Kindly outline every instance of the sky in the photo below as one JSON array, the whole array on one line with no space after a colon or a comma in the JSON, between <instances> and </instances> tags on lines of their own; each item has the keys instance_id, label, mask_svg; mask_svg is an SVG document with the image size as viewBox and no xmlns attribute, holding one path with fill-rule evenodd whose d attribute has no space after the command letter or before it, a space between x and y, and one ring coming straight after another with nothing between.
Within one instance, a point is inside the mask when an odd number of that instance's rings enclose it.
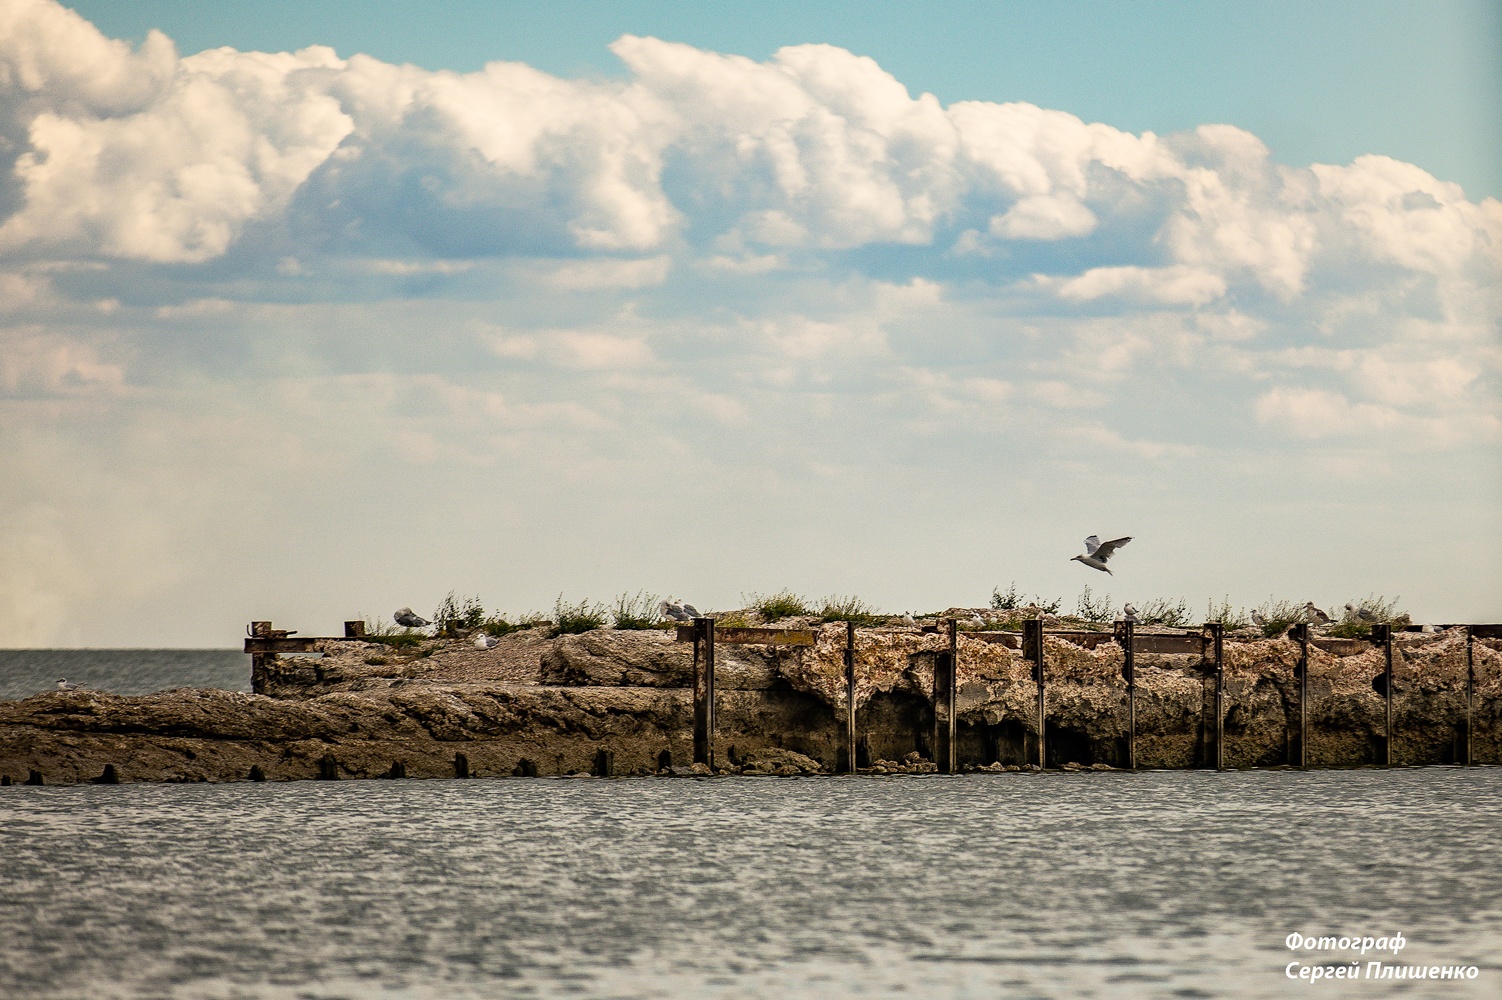
<instances>
[{"instance_id":1,"label":"sky","mask_svg":"<svg viewBox=\"0 0 1502 1000\"><path fill-rule=\"evenodd\" d=\"M1121 600L1346 602L1384 594L1425 621L1502 619L1502 201L1502 16L1492 4L733 4L99 3L0 1L0 591L0 646L232 646L251 619L329 635L348 617L434 608L450 589L514 614L642 590L727 609L755 591L856 594L889 611L984 605L994 586L1073 600L1086 585ZM1104 576L1070 560L1090 534L1134 536Z\"/></svg>"}]
</instances>

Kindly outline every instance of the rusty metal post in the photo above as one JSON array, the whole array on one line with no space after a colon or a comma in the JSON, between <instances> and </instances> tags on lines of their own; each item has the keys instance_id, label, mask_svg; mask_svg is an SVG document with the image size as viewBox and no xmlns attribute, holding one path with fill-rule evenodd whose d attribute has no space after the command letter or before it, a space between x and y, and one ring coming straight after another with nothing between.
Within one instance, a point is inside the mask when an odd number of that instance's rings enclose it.
<instances>
[{"instance_id":1,"label":"rusty metal post","mask_svg":"<svg viewBox=\"0 0 1502 1000\"><path fill-rule=\"evenodd\" d=\"M1123 621L1117 625L1117 641L1122 646L1124 658L1122 672L1127 689L1128 705L1128 722L1127 765L1129 770L1136 770L1135 733L1136 729L1135 718L1134 622Z\"/></svg>"},{"instance_id":2,"label":"rusty metal post","mask_svg":"<svg viewBox=\"0 0 1502 1000\"><path fill-rule=\"evenodd\" d=\"M1292 625L1291 634L1294 640L1299 646L1299 654L1296 669L1299 703L1299 768L1308 769L1308 712L1309 626L1306 622Z\"/></svg>"},{"instance_id":3,"label":"rusty metal post","mask_svg":"<svg viewBox=\"0 0 1502 1000\"><path fill-rule=\"evenodd\" d=\"M1391 767L1393 754L1393 656L1391 626L1385 622L1372 625L1370 640L1375 644L1381 644L1384 652L1384 688L1385 700L1384 755L1383 767Z\"/></svg>"},{"instance_id":4,"label":"rusty metal post","mask_svg":"<svg viewBox=\"0 0 1502 1000\"><path fill-rule=\"evenodd\" d=\"M348 620L344 622L344 634L345 638L363 638L366 634L366 624L364 620Z\"/></svg>"},{"instance_id":5,"label":"rusty metal post","mask_svg":"<svg viewBox=\"0 0 1502 1000\"><path fill-rule=\"evenodd\" d=\"M1204 627L1209 636L1212 647L1214 678L1215 747L1214 758L1216 770L1224 770L1223 746L1224 734L1223 720L1224 682L1224 626L1222 622L1207 622Z\"/></svg>"},{"instance_id":6,"label":"rusty metal post","mask_svg":"<svg viewBox=\"0 0 1502 1000\"><path fill-rule=\"evenodd\" d=\"M714 680L715 666L714 633L715 621L711 616L693 619L695 629L693 687L693 762L714 766L714 755L715 699Z\"/></svg>"},{"instance_id":7,"label":"rusty metal post","mask_svg":"<svg viewBox=\"0 0 1502 1000\"><path fill-rule=\"evenodd\" d=\"M957 710L957 668L958 654L957 621L951 617L948 622L948 653L943 659L945 718L943 737L943 757L936 760L942 773L953 774L957 772Z\"/></svg>"},{"instance_id":8,"label":"rusty metal post","mask_svg":"<svg viewBox=\"0 0 1502 1000\"><path fill-rule=\"evenodd\" d=\"M1464 762L1465 766L1472 766L1472 736L1474 685L1474 671L1473 648L1474 630L1469 624L1466 628L1466 658L1467 668L1466 691L1465 735Z\"/></svg>"},{"instance_id":9,"label":"rusty metal post","mask_svg":"<svg viewBox=\"0 0 1502 1000\"><path fill-rule=\"evenodd\" d=\"M272 653L252 653L252 691L257 694L266 694L267 674L276 654ZM270 638L272 631L272 621L253 621L248 628L248 635L253 638Z\"/></svg>"},{"instance_id":10,"label":"rusty metal post","mask_svg":"<svg viewBox=\"0 0 1502 1000\"><path fill-rule=\"evenodd\" d=\"M853 773L857 772L856 684L854 665L855 637L855 626L853 622L847 622L846 644L844 654L844 662L846 686L846 773Z\"/></svg>"},{"instance_id":11,"label":"rusty metal post","mask_svg":"<svg viewBox=\"0 0 1502 1000\"><path fill-rule=\"evenodd\" d=\"M1037 686L1037 720L1038 766L1046 769L1046 702L1044 660L1044 639L1043 620L1039 618L1023 621L1023 653L1025 658L1031 661L1033 678Z\"/></svg>"}]
</instances>

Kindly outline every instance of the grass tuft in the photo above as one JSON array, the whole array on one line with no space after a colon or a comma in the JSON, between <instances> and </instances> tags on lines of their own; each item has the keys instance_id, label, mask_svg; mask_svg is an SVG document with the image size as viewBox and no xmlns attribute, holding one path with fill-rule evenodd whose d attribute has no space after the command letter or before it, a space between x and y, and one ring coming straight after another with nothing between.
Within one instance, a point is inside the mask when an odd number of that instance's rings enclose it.
<instances>
[{"instance_id":1,"label":"grass tuft","mask_svg":"<svg viewBox=\"0 0 1502 1000\"><path fill-rule=\"evenodd\" d=\"M623 593L617 597L611 610L611 618L613 627L619 630L647 630L661 628L662 620L658 610L659 596L640 591L633 596L628 593Z\"/></svg>"},{"instance_id":2,"label":"grass tuft","mask_svg":"<svg viewBox=\"0 0 1502 1000\"><path fill-rule=\"evenodd\" d=\"M1024 601L1014 581L1005 593L1001 592L998 587L994 589L989 603L992 609L1010 611L1032 608L1043 614L1057 614L1064 600L1060 597L1048 601L1035 594L1031 601Z\"/></svg>"},{"instance_id":3,"label":"grass tuft","mask_svg":"<svg viewBox=\"0 0 1502 1000\"><path fill-rule=\"evenodd\" d=\"M772 595L763 595L756 593L741 595L747 609L754 611L765 621L771 622L790 617L805 616L813 613L804 599L787 588Z\"/></svg>"},{"instance_id":4,"label":"grass tuft","mask_svg":"<svg viewBox=\"0 0 1502 1000\"><path fill-rule=\"evenodd\" d=\"M1255 609L1264 622L1260 627L1265 638L1274 638L1283 634L1291 626L1305 621L1305 613L1304 604L1275 598L1271 597Z\"/></svg>"},{"instance_id":5,"label":"grass tuft","mask_svg":"<svg viewBox=\"0 0 1502 1000\"><path fill-rule=\"evenodd\" d=\"M889 616L877 614L874 608L858 597L853 595L847 596L831 595L823 599L821 607L816 613L822 623L850 621L857 625L870 625L885 622Z\"/></svg>"},{"instance_id":6,"label":"grass tuft","mask_svg":"<svg viewBox=\"0 0 1502 1000\"><path fill-rule=\"evenodd\" d=\"M434 613L432 619L436 635L444 637L454 637L481 627L486 620L486 613L478 595L460 599L456 598L455 592L451 590Z\"/></svg>"},{"instance_id":7,"label":"grass tuft","mask_svg":"<svg viewBox=\"0 0 1502 1000\"><path fill-rule=\"evenodd\" d=\"M1091 588L1087 585L1077 601L1074 616L1079 619L1092 623L1102 623L1115 621L1116 611L1111 595L1107 594L1104 598L1098 598L1093 595Z\"/></svg>"},{"instance_id":8,"label":"grass tuft","mask_svg":"<svg viewBox=\"0 0 1502 1000\"><path fill-rule=\"evenodd\" d=\"M1251 619L1245 608L1232 609L1227 595L1218 607L1213 600L1207 601L1207 610L1205 622L1219 622L1228 630L1234 630L1247 628L1251 626Z\"/></svg>"},{"instance_id":9,"label":"grass tuft","mask_svg":"<svg viewBox=\"0 0 1502 1000\"><path fill-rule=\"evenodd\" d=\"M553 637L569 634L579 634L602 627L606 623L608 612L604 606L583 600L576 604L565 602L561 592L555 602L551 633Z\"/></svg>"},{"instance_id":10,"label":"grass tuft","mask_svg":"<svg viewBox=\"0 0 1502 1000\"><path fill-rule=\"evenodd\" d=\"M1370 595L1365 599L1352 600L1352 604L1371 613L1377 622L1405 626L1411 622L1411 615L1397 611L1397 603L1401 598L1387 599L1381 595ZM1356 615L1342 608L1341 618L1329 629L1328 634L1333 637L1348 638L1366 638L1370 636L1373 622L1363 621Z\"/></svg>"},{"instance_id":11,"label":"grass tuft","mask_svg":"<svg viewBox=\"0 0 1502 1000\"><path fill-rule=\"evenodd\" d=\"M1162 598L1154 598L1142 602L1140 606L1136 606L1138 624L1183 628L1192 626L1192 616L1186 601L1182 598L1174 601Z\"/></svg>"}]
</instances>

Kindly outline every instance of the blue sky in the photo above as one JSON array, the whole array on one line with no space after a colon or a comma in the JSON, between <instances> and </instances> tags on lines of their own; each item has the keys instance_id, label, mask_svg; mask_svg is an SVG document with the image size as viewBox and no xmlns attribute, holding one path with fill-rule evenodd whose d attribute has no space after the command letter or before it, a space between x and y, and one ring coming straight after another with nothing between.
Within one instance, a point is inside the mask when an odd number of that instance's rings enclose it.
<instances>
[{"instance_id":1,"label":"blue sky","mask_svg":"<svg viewBox=\"0 0 1502 1000\"><path fill-rule=\"evenodd\" d=\"M824 41L873 58L915 92L930 91L943 100L1022 100L1133 131L1175 132L1210 122L1234 124L1260 136L1283 163L1346 162L1363 153L1383 153L1462 184L1472 196L1502 196L1502 6L1487 0L1317 2L1027 2L865 3L771 0L754 3L630 2L517 3L500 0L449 0L441 5L413 0L281 0L234 4L157 0L88 0L71 5L112 36L139 40L153 26L167 31L185 53L228 44L239 49L294 50L315 42L428 68L472 71L495 59L518 60L564 76L619 76L622 68L606 47L623 33L643 34L764 60L782 45Z\"/></svg>"},{"instance_id":2,"label":"blue sky","mask_svg":"<svg viewBox=\"0 0 1502 1000\"><path fill-rule=\"evenodd\" d=\"M1494 9L1475 5L1036 5L483 5L79 4L16 0L0 10L0 400L0 510L0 645L226 645L255 617L318 633L355 614L435 606L450 588L514 613L642 589L727 609L755 590L860 595L890 611L984 604L994 585L1073 599L1086 584L1115 597L1343 602L1383 593L1428 620L1494 620L1502 603L1501 239ZM1108 578L1068 561L1089 533L1136 535Z\"/></svg>"}]
</instances>

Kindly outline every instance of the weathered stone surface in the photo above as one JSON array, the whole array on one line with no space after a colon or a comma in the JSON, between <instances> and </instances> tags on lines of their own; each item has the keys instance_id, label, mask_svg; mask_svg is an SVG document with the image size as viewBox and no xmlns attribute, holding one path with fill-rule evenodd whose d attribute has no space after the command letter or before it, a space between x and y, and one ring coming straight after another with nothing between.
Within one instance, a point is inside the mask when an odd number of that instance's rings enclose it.
<instances>
[{"instance_id":1,"label":"weathered stone surface","mask_svg":"<svg viewBox=\"0 0 1502 1000\"><path fill-rule=\"evenodd\" d=\"M18 784L35 776L49 784L99 780L108 767L121 782L352 777L452 777L461 753L472 776L590 774L600 753L610 754L614 774L655 773L667 766L691 769L690 646L667 633L600 631L551 639L536 630L507 636L491 651L460 641L431 643L403 652L355 639L321 643L322 658L281 658L264 674L273 697L192 688L132 698L85 690L52 692L0 705L0 773ZM814 647L779 648L721 645L717 650L717 763L764 773L832 771L845 740L844 626L819 626ZM1472 752L1476 762L1502 762L1502 642L1475 639L1468 668L1464 633L1401 636L1394 649L1394 763L1442 763L1463 757L1468 669L1474 673ZM948 637L914 628L860 629L855 656L861 756L871 772L931 772L933 670ZM1052 635L1046 642L1050 762L1103 766L1124 763L1127 716L1121 649L1111 642L1088 650ZM1023 767L1036 761L1036 686L1018 650L959 635L957 755L966 767ZM1250 639L1225 643L1225 760L1228 767L1279 765L1296 759L1298 730L1297 647L1290 640ZM1378 763L1385 746L1386 703L1374 681L1384 673L1381 649L1356 642L1333 652L1311 649L1309 697L1310 761L1319 767ZM1214 730L1212 677L1199 655L1138 655L1137 752L1141 767L1206 766Z\"/></svg>"}]
</instances>

